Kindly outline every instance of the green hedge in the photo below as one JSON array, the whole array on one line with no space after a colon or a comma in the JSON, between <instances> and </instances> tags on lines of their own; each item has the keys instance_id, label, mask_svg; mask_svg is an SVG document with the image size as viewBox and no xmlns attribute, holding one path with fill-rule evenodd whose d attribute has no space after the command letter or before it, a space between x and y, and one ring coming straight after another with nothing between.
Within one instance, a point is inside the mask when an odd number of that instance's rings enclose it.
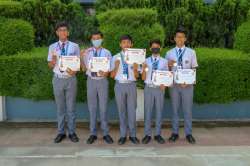
<instances>
[{"instance_id":1,"label":"green hedge","mask_svg":"<svg viewBox=\"0 0 250 166\"><path fill-rule=\"evenodd\" d=\"M0 27L0 55L4 54L9 55L14 54L21 51L27 51L31 50L34 46L34 32L33 28L31 24L25 21L17 19L0 19L1 20Z\"/></svg>"},{"instance_id":2,"label":"green hedge","mask_svg":"<svg viewBox=\"0 0 250 166\"><path fill-rule=\"evenodd\" d=\"M151 9L121 9L119 10L110 10L106 12L102 13L97 16L100 26L100 30L103 32L105 37L104 46L109 49L114 53L120 52L119 43L119 39L121 35L128 34L132 36L134 40L134 47L143 48L149 48L149 41L154 38L158 38L163 41L164 39L164 30L161 25L157 23L157 12Z\"/></svg>"},{"instance_id":3,"label":"green hedge","mask_svg":"<svg viewBox=\"0 0 250 166\"><path fill-rule=\"evenodd\" d=\"M236 49L242 50L242 51L250 53L250 47L249 43L250 39L250 21L246 21L248 22L243 23L238 29L235 36L236 36L235 39L236 37L235 41L235 45L234 45Z\"/></svg>"},{"instance_id":4,"label":"green hedge","mask_svg":"<svg viewBox=\"0 0 250 166\"><path fill-rule=\"evenodd\" d=\"M47 58L48 48L35 48L30 52L24 53L20 53L14 56L0 56L0 70L2 70L0 80L0 94L6 96L12 96L28 98L36 100L42 100L53 99L52 82L52 75L53 77L52 71L48 67L47 62ZM78 73L78 101L86 101L86 76L82 73ZM110 97L113 98L113 91L110 91ZM110 86L113 87L112 80Z\"/></svg>"},{"instance_id":5,"label":"green hedge","mask_svg":"<svg viewBox=\"0 0 250 166\"><path fill-rule=\"evenodd\" d=\"M22 4L19 2L13 1L9 1L5 0L7 1L0 1L0 16L6 17L9 18L18 18L22 17Z\"/></svg>"},{"instance_id":6,"label":"green hedge","mask_svg":"<svg viewBox=\"0 0 250 166\"><path fill-rule=\"evenodd\" d=\"M80 4L71 0L66 0L62 1L58 0L20 0L20 2L13 1L9 1L5 0L6 1L0 1L0 17L15 18L20 18L29 22L33 25L35 32L35 44L38 46L47 45L57 40L55 33L55 26L57 22L63 21L67 21L70 26L70 36L71 40L76 41L83 41L81 40L87 41L92 29L94 30L96 27L96 18L94 17L85 15L85 12Z\"/></svg>"},{"instance_id":7,"label":"green hedge","mask_svg":"<svg viewBox=\"0 0 250 166\"><path fill-rule=\"evenodd\" d=\"M165 46L170 46L174 44L173 37L173 33L179 26L183 26L187 29L188 33L188 44L194 47L198 47L202 46L209 47L221 47L232 48L234 40L234 34L238 26L246 20L248 12L250 8L250 0L214 0L214 3L209 4L205 3L205 0L96 0L95 10L99 13L112 9L131 8L149 8L157 10L158 16L158 20L165 29L165 35L166 37L165 42Z\"/></svg>"},{"instance_id":8,"label":"green hedge","mask_svg":"<svg viewBox=\"0 0 250 166\"><path fill-rule=\"evenodd\" d=\"M250 100L250 62L249 55L243 53L239 51L220 49L196 48L199 66L197 77L197 82L194 100L198 103L224 103L242 100ZM37 48L29 53L24 53L14 56L4 56L0 57L0 69L1 73L0 82L0 95L7 96L24 97L38 100L53 99L52 86L52 72L48 69L46 60L47 56L47 48ZM78 73L78 101L86 101L86 78L82 73ZM113 86L114 82L113 79L110 83L110 98L113 98L114 94ZM164 50L165 55L166 50Z\"/></svg>"}]
</instances>

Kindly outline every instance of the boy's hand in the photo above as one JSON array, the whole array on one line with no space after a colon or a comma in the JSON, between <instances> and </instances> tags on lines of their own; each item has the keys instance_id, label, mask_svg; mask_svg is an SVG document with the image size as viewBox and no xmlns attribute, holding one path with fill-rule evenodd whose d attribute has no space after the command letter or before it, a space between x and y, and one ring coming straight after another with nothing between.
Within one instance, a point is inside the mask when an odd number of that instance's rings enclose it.
<instances>
[{"instance_id":1,"label":"boy's hand","mask_svg":"<svg viewBox=\"0 0 250 166\"><path fill-rule=\"evenodd\" d=\"M73 71L69 68L68 67L66 71L69 75L73 76L78 72L74 71Z\"/></svg>"},{"instance_id":2,"label":"boy's hand","mask_svg":"<svg viewBox=\"0 0 250 166\"><path fill-rule=\"evenodd\" d=\"M181 87L184 88L188 87L188 84L184 83L185 84L180 84Z\"/></svg>"},{"instance_id":3,"label":"boy's hand","mask_svg":"<svg viewBox=\"0 0 250 166\"><path fill-rule=\"evenodd\" d=\"M166 87L162 84L161 83L160 88L162 91L165 91Z\"/></svg>"},{"instance_id":4,"label":"boy's hand","mask_svg":"<svg viewBox=\"0 0 250 166\"><path fill-rule=\"evenodd\" d=\"M82 49L84 50L81 50L80 55L82 57L86 56L86 50Z\"/></svg>"},{"instance_id":5,"label":"boy's hand","mask_svg":"<svg viewBox=\"0 0 250 166\"><path fill-rule=\"evenodd\" d=\"M133 66L133 68L136 72L138 69L138 64L134 63Z\"/></svg>"},{"instance_id":6,"label":"boy's hand","mask_svg":"<svg viewBox=\"0 0 250 166\"><path fill-rule=\"evenodd\" d=\"M148 72L146 70L148 66L147 65L145 62L142 66L142 70L146 72Z\"/></svg>"},{"instance_id":7,"label":"boy's hand","mask_svg":"<svg viewBox=\"0 0 250 166\"><path fill-rule=\"evenodd\" d=\"M51 63L54 65L56 64L57 60L57 56L55 51L53 51L52 54L52 59Z\"/></svg>"},{"instance_id":8,"label":"boy's hand","mask_svg":"<svg viewBox=\"0 0 250 166\"><path fill-rule=\"evenodd\" d=\"M116 60L115 63L115 68L118 69L120 64L120 60Z\"/></svg>"},{"instance_id":9,"label":"boy's hand","mask_svg":"<svg viewBox=\"0 0 250 166\"><path fill-rule=\"evenodd\" d=\"M168 62L168 66L171 67L173 67L176 62L177 61L171 60Z\"/></svg>"}]
</instances>

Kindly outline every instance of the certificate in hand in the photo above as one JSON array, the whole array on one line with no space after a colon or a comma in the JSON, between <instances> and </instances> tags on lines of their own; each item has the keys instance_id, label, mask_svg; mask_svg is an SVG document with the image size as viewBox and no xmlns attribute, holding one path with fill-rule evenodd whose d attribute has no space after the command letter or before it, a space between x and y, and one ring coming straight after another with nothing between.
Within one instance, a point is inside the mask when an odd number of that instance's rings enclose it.
<instances>
[{"instance_id":1,"label":"certificate in hand","mask_svg":"<svg viewBox=\"0 0 250 166\"><path fill-rule=\"evenodd\" d=\"M163 84L165 86L172 86L173 82L173 76L172 72L168 71L163 71L157 70L153 72L152 81L154 85L159 86Z\"/></svg>"},{"instance_id":2,"label":"certificate in hand","mask_svg":"<svg viewBox=\"0 0 250 166\"><path fill-rule=\"evenodd\" d=\"M179 69L175 72L174 76L174 80L176 84L189 84L187 85L195 84L196 80L196 70L192 69Z\"/></svg>"},{"instance_id":3,"label":"certificate in hand","mask_svg":"<svg viewBox=\"0 0 250 166\"><path fill-rule=\"evenodd\" d=\"M143 64L145 62L146 56L146 49L138 49L130 48L126 50L125 53L125 60L127 64L135 64L133 63L139 64Z\"/></svg>"},{"instance_id":4,"label":"certificate in hand","mask_svg":"<svg viewBox=\"0 0 250 166\"><path fill-rule=\"evenodd\" d=\"M100 72L98 71L108 72L110 68L110 59L109 61L108 57L92 57L90 61L89 62L89 68L91 72Z\"/></svg>"},{"instance_id":5,"label":"certificate in hand","mask_svg":"<svg viewBox=\"0 0 250 166\"><path fill-rule=\"evenodd\" d=\"M78 56L60 56L59 59L59 67L60 71L65 71L69 68L73 71L79 71L80 69L80 57Z\"/></svg>"}]
</instances>

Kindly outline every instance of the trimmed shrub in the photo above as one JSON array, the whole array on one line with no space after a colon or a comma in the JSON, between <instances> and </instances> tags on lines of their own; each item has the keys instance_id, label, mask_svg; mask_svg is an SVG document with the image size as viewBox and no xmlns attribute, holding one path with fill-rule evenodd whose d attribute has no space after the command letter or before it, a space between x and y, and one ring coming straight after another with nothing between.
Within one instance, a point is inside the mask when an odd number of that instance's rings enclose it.
<instances>
[{"instance_id":1,"label":"trimmed shrub","mask_svg":"<svg viewBox=\"0 0 250 166\"><path fill-rule=\"evenodd\" d=\"M22 4L19 2L15 1L11 1L3 0L5 1L0 1L0 16L1 16L9 18L21 18L22 16Z\"/></svg>"},{"instance_id":2,"label":"trimmed shrub","mask_svg":"<svg viewBox=\"0 0 250 166\"><path fill-rule=\"evenodd\" d=\"M35 48L30 52L20 53L14 56L0 56L0 70L2 70L0 80L0 95L9 96L22 97L31 99L36 100L45 100L54 99L52 86L52 82L53 72L48 68L47 61L48 48ZM78 84L78 95L77 97L78 101L86 101L86 93L87 95L86 86L86 76L82 73L77 74ZM110 89L110 98L113 98L114 94L112 89ZM113 82L115 81L110 81L110 88L113 87Z\"/></svg>"},{"instance_id":3,"label":"trimmed shrub","mask_svg":"<svg viewBox=\"0 0 250 166\"><path fill-rule=\"evenodd\" d=\"M157 14L155 10L149 9L122 9L120 10L111 10L107 12L102 13L97 16L100 25L100 29L104 34L105 38L104 45L106 48L110 49L112 53L116 53L120 50L119 45L119 39L121 35L128 34L132 36L134 40L134 47L143 48L149 48L149 41L153 39L158 38L163 41L164 39L164 30L161 25L157 23Z\"/></svg>"},{"instance_id":4,"label":"trimmed shrub","mask_svg":"<svg viewBox=\"0 0 250 166\"><path fill-rule=\"evenodd\" d=\"M234 47L237 49L242 50L242 51L250 53L250 47L249 43L250 39L250 21L246 21L248 22L243 23L238 29L235 36L235 43Z\"/></svg>"},{"instance_id":5,"label":"trimmed shrub","mask_svg":"<svg viewBox=\"0 0 250 166\"><path fill-rule=\"evenodd\" d=\"M196 50L198 58L199 67L197 71L197 84L195 87L195 94L194 99L196 103L226 103L236 101L250 100L250 77L249 79L250 71L250 62L249 55L245 54L240 51L235 51L223 49L219 49L197 48ZM0 95L5 96L9 96L29 98L39 100L53 99L52 82L52 71L48 69L47 62L47 48L35 48L32 52L19 54L15 56L4 56L0 57L0 69L1 73L0 82ZM77 74L78 80L78 101L86 101L86 77L81 73ZM110 79L110 87L109 91L111 100L114 96L114 81Z\"/></svg>"},{"instance_id":6,"label":"trimmed shrub","mask_svg":"<svg viewBox=\"0 0 250 166\"><path fill-rule=\"evenodd\" d=\"M34 33L33 28L31 24L25 21L16 19L1 19L0 28L0 55L4 55L2 54L9 55L14 54L21 51L27 51L31 50L34 46Z\"/></svg>"}]
</instances>

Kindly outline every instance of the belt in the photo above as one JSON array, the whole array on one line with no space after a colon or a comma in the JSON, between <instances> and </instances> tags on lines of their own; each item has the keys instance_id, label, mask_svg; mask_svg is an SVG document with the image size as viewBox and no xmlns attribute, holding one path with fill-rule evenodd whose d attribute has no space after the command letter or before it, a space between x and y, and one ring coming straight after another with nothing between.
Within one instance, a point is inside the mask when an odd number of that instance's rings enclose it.
<instances>
[{"instance_id":1,"label":"belt","mask_svg":"<svg viewBox=\"0 0 250 166\"><path fill-rule=\"evenodd\" d=\"M127 80L117 80L118 83L124 84L133 83L133 81Z\"/></svg>"},{"instance_id":2,"label":"belt","mask_svg":"<svg viewBox=\"0 0 250 166\"><path fill-rule=\"evenodd\" d=\"M105 77L93 77L89 76L87 77L93 80L101 80L107 78Z\"/></svg>"},{"instance_id":3,"label":"belt","mask_svg":"<svg viewBox=\"0 0 250 166\"><path fill-rule=\"evenodd\" d=\"M67 79L72 77L73 76L65 75L54 74L54 77L62 79Z\"/></svg>"},{"instance_id":4,"label":"belt","mask_svg":"<svg viewBox=\"0 0 250 166\"><path fill-rule=\"evenodd\" d=\"M160 87L153 84L146 84L147 87L154 88L158 88Z\"/></svg>"}]
</instances>

